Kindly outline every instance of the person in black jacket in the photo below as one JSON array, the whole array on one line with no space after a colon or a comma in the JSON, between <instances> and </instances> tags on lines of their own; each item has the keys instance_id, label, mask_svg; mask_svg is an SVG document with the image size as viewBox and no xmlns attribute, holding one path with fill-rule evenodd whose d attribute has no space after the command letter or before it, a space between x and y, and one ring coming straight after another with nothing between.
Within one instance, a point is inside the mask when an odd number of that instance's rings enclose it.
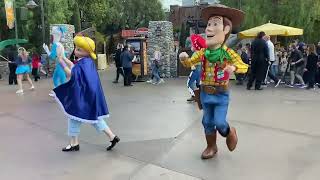
<instances>
[{"instance_id":1,"label":"person in black jacket","mask_svg":"<svg viewBox=\"0 0 320 180\"><path fill-rule=\"evenodd\" d=\"M246 47L242 47L241 50L241 58L244 63L249 64L249 59L248 55L246 51L247 51ZM237 82L237 85L243 85L243 82L246 76L246 74L235 74Z\"/></svg>"},{"instance_id":2,"label":"person in black jacket","mask_svg":"<svg viewBox=\"0 0 320 180\"><path fill-rule=\"evenodd\" d=\"M308 51L307 64L305 69L303 70L307 73L308 85L307 89L314 89L315 79L315 77L317 70L318 57L316 52L315 45L311 44L310 46L309 44Z\"/></svg>"},{"instance_id":3,"label":"person in black jacket","mask_svg":"<svg viewBox=\"0 0 320 180\"><path fill-rule=\"evenodd\" d=\"M303 55L303 54L295 45L291 45L290 52L291 50L291 55L289 56L290 68L290 84L286 85L289 87L293 88L294 86L295 78L297 78L300 83L300 88L306 88L305 83L302 76L304 68L305 62Z\"/></svg>"},{"instance_id":4,"label":"person in black jacket","mask_svg":"<svg viewBox=\"0 0 320 180\"><path fill-rule=\"evenodd\" d=\"M134 56L132 50L130 51L129 52L128 45L125 45L123 51L120 56L124 73L124 86L132 86L131 82L132 80L132 61L134 58Z\"/></svg>"},{"instance_id":5,"label":"person in black jacket","mask_svg":"<svg viewBox=\"0 0 320 180\"><path fill-rule=\"evenodd\" d=\"M267 44L263 38L266 35L265 32L259 32L256 38L252 43L251 48L252 56L251 72L249 76L249 80L247 86L247 90L250 90L255 80L255 90L262 90L261 85L262 81L266 78L265 77L267 70L269 57L269 53Z\"/></svg>"},{"instance_id":6,"label":"person in black jacket","mask_svg":"<svg viewBox=\"0 0 320 180\"><path fill-rule=\"evenodd\" d=\"M115 55L115 62L117 70L117 72L116 79L112 82L114 83L118 83L119 78L120 74L121 74L124 79L124 74L122 66L121 58L120 57L123 49L123 45L122 44L118 44L117 49Z\"/></svg>"},{"instance_id":7,"label":"person in black jacket","mask_svg":"<svg viewBox=\"0 0 320 180\"><path fill-rule=\"evenodd\" d=\"M9 85L13 85L13 84L17 85L17 76L15 72L17 67L18 66L14 63L12 62L15 62L17 51L16 52L16 48L17 47L13 46L9 49L8 55L8 59L10 62L8 63L9 69Z\"/></svg>"}]
</instances>

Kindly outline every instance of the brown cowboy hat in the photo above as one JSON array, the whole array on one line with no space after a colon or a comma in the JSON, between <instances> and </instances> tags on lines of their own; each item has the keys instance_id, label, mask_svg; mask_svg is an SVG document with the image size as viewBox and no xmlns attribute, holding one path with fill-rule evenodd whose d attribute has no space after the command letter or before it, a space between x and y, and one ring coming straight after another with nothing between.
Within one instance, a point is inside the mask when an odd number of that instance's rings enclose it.
<instances>
[{"instance_id":1,"label":"brown cowboy hat","mask_svg":"<svg viewBox=\"0 0 320 180\"><path fill-rule=\"evenodd\" d=\"M215 5L211 5L203 9L201 13L201 18L206 21L208 21L210 17L215 16L221 16L226 17L231 20L233 27L239 27L244 18L245 13L243 11L223 5L219 4L213 4Z\"/></svg>"}]
</instances>

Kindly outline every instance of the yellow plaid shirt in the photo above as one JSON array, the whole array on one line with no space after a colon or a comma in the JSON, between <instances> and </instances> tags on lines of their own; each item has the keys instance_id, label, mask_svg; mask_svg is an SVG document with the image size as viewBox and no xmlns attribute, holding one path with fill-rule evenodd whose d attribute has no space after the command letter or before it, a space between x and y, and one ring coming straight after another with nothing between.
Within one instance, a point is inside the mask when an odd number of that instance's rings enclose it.
<instances>
[{"instance_id":1,"label":"yellow plaid shirt","mask_svg":"<svg viewBox=\"0 0 320 180\"><path fill-rule=\"evenodd\" d=\"M223 69L226 65L232 65L236 67L236 71L234 72L242 74L246 73L248 69L248 65L243 62L241 58L235 51L231 49L226 46L223 46L223 49L228 53L231 58L230 62L226 60L222 65L218 65L217 63L212 63L206 60L202 60L204 57L204 53L206 49L202 49L194 53L192 57L182 61L182 64L186 67L191 67L201 62L202 66L201 79L201 84L203 85L207 85L222 86L228 85L229 81L229 78L222 80L218 80L217 77L217 68L220 67ZM224 72L223 72L225 76L228 73Z\"/></svg>"}]
</instances>

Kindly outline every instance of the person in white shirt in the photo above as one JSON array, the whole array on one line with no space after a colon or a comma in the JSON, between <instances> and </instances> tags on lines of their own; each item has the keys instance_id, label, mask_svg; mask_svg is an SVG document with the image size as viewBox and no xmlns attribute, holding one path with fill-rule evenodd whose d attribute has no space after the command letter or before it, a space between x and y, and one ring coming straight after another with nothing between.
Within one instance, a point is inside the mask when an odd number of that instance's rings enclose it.
<instances>
[{"instance_id":1,"label":"person in white shirt","mask_svg":"<svg viewBox=\"0 0 320 180\"><path fill-rule=\"evenodd\" d=\"M160 50L159 46L158 48L157 46L156 49L154 53L154 57L152 61L151 67L152 71L152 76L150 80L148 81L147 82L147 83L151 83L155 85L157 85L165 82L164 81L161 77L160 78L159 71L161 60L161 55L162 57Z\"/></svg>"},{"instance_id":2,"label":"person in white shirt","mask_svg":"<svg viewBox=\"0 0 320 180\"><path fill-rule=\"evenodd\" d=\"M269 69L268 67L269 71L266 73L268 73L268 77L274 81L275 83L275 87L279 86L279 85L281 81L281 80L278 79L274 73L270 69L274 63L276 59L275 53L274 44L271 42L270 37L269 35L265 35L264 38L265 42L266 41L269 51Z\"/></svg>"}]
</instances>

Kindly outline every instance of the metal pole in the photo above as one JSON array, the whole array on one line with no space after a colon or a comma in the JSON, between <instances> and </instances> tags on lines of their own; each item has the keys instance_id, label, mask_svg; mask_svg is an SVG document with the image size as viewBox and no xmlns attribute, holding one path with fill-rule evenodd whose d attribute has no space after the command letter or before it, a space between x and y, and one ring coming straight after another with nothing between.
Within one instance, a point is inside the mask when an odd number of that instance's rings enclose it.
<instances>
[{"instance_id":1,"label":"metal pole","mask_svg":"<svg viewBox=\"0 0 320 180\"><path fill-rule=\"evenodd\" d=\"M41 11L41 15L42 29L42 38L44 44L45 42L45 28L44 13L44 5L43 0L40 0Z\"/></svg>"},{"instance_id":2,"label":"metal pole","mask_svg":"<svg viewBox=\"0 0 320 180\"><path fill-rule=\"evenodd\" d=\"M8 62L10 62L8 59L1 55L0 56L0 57L7 61Z\"/></svg>"},{"instance_id":3,"label":"metal pole","mask_svg":"<svg viewBox=\"0 0 320 180\"><path fill-rule=\"evenodd\" d=\"M14 5L14 10L15 24L15 37L17 43L18 41L18 27L17 22L16 7L16 1L15 0L13 1ZM18 47L18 44L15 45Z\"/></svg>"},{"instance_id":4,"label":"metal pole","mask_svg":"<svg viewBox=\"0 0 320 180\"><path fill-rule=\"evenodd\" d=\"M199 25L199 20L195 20L196 24L195 31L196 34L200 34Z\"/></svg>"}]
</instances>

